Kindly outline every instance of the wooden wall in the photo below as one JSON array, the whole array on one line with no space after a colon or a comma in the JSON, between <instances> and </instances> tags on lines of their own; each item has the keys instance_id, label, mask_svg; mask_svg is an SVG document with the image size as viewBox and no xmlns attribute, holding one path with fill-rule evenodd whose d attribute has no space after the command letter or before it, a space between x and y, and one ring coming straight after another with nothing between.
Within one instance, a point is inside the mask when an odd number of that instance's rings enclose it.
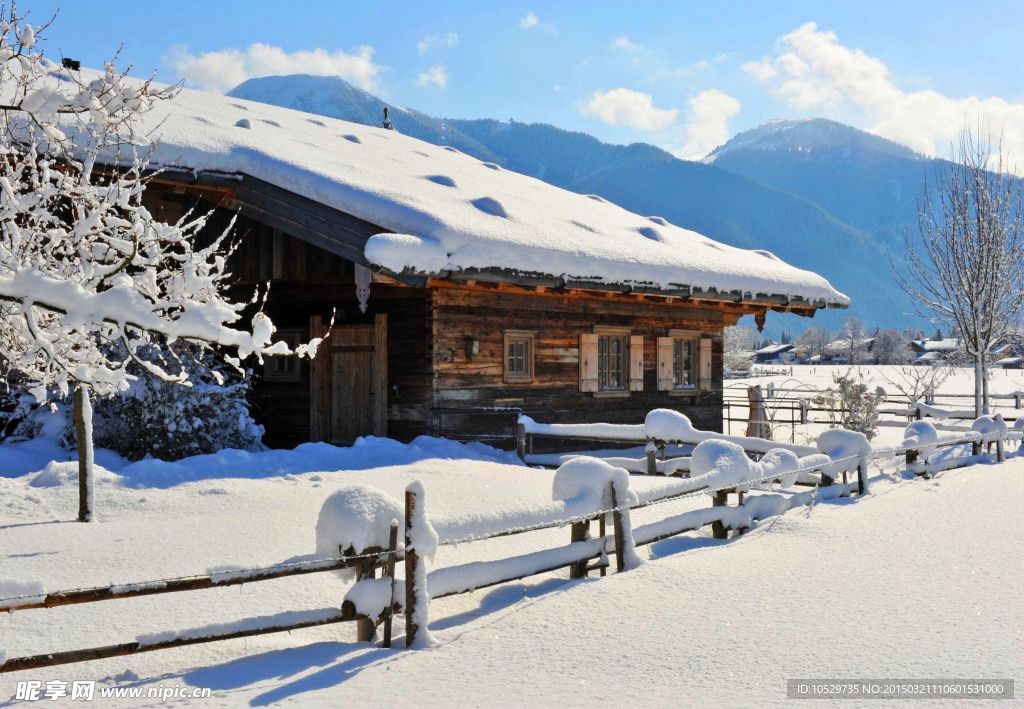
<instances>
[{"instance_id":1,"label":"wooden wall","mask_svg":"<svg viewBox=\"0 0 1024 709\"><path fill-rule=\"evenodd\" d=\"M722 430L722 329L734 319L718 310L684 305L560 293L515 293L493 289L441 286L432 289L435 432L441 436L449 433L507 435L510 415L484 415L473 410L479 407L517 407L540 422L580 423L585 422L641 423L649 410L662 407L683 411L700 429ZM593 331L595 325L628 327L633 335L644 336L644 390L614 397L579 391L579 334ZM657 392L656 337L667 335L670 329L700 331L712 337L712 382L709 391L698 393ZM535 374L533 384L506 384L503 380L503 333L506 329L535 331ZM480 354L468 359L465 350L465 337L474 336L480 341Z\"/></svg>"}]
</instances>

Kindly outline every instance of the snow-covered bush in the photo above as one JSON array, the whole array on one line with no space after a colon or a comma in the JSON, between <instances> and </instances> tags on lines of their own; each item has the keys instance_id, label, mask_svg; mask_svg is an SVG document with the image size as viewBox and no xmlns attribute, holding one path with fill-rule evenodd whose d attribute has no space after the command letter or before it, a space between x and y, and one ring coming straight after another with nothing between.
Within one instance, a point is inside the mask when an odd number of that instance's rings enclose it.
<instances>
[{"instance_id":1,"label":"snow-covered bush","mask_svg":"<svg viewBox=\"0 0 1024 709\"><path fill-rule=\"evenodd\" d=\"M814 401L815 406L827 412L831 428L839 427L862 433L870 440L877 432L879 414L878 407L885 397L884 391L872 391L859 373L850 370L844 375L833 375L834 386L829 388L815 396Z\"/></svg>"}]
</instances>

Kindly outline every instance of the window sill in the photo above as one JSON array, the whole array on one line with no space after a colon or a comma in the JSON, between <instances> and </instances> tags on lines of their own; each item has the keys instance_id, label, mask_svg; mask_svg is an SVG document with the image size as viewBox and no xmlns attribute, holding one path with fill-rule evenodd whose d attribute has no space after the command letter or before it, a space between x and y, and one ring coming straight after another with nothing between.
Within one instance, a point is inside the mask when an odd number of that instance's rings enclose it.
<instances>
[{"instance_id":1,"label":"window sill","mask_svg":"<svg viewBox=\"0 0 1024 709\"><path fill-rule=\"evenodd\" d=\"M679 397L697 397L700 392L698 389L695 388L691 389L672 389L667 392L670 396Z\"/></svg>"},{"instance_id":2,"label":"window sill","mask_svg":"<svg viewBox=\"0 0 1024 709\"><path fill-rule=\"evenodd\" d=\"M527 385L535 383L533 377L518 377L520 378L506 376L503 380L505 384L510 384Z\"/></svg>"},{"instance_id":3,"label":"window sill","mask_svg":"<svg viewBox=\"0 0 1024 709\"><path fill-rule=\"evenodd\" d=\"M631 393L627 390L607 390L603 391L598 391L592 393L595 398L628 398Z\"/></svg>"}]
</instances>

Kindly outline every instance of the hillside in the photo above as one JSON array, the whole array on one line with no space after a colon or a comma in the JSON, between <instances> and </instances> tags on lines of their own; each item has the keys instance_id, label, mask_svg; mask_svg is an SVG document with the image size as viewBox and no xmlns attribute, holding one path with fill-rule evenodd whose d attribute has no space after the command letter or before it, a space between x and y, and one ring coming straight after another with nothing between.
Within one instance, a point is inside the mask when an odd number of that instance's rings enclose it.
<instances>
[{"instance_id":1,"label":"hillside","mask_svg":"<svg viewBox=\"0 0 1024 709\"><path fill-rule=\"evenodd\" d=\"M772 130L739 135L703 162L683 161L649 144L611 145L585 134L542 124L527 124L513 121L437 119L407 108L391 111L396 129L431 143L455 146L464 152L579 193L596 194L640 214L661 216L677 224L738 247L767 249L796 266L818 271L854 300L850 311L821 312L813 323L835 327L850 313L870 323L900 328L918 322L905 295L890 277L886 247L892 245L906 218L905 209L914 199L901 196L916 179L908 173L898 187L893 186L889 162L921 168L924 163L909 151L840 124L808 122L810 126L782 132L778 122ZM232 90L229 95L372 125L380 124L385 102L337 78L300 75L249 80ZM819 170L834 175L815 192L812 178L802 178L800 163L789 156L811 152L828 158ZM768 145L774 146L766 167L758 172L753 154L768 152ZM784 325L791 332L813 324L802 317ZM881 199L874 193L887 191L896 197ZM867 136L857 143L849 135ZM786 168L776 167L780 157Z\"/></svg>"}]
</instances>

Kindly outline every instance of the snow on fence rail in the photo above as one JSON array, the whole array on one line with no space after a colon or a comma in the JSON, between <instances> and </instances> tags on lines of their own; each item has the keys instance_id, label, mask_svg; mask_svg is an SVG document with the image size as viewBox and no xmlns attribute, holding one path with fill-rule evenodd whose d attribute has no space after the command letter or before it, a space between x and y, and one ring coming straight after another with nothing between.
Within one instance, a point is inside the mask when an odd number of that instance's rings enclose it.
<instances>
[{"instance_id":1,"label":"snow on fence rail","mask_svg":"<svg viewBox=\"0 0 1024 709\"><path fill-rule=\"evenodd\" d=\"M907 469L920 475L982 461L982 446L995 444L999 463L1005 458L1004 442L1021 438L996 417L982 418L971 432L955 435L941 434L926 420L908 425L903 445L893 448L871 448L861 435L839 429L821 435L814 453L802 456L781 447L766 451L759 461L750 460L741 444L721 436L700 441L693 452L690 478L665 478L662 483L640 493L630 490L628 472L596 458L579 457L562 465L554 476L552 503L531 508L432 518L426 517L423 485L416 481L407 488L403 505L370 488L342 489L327 499L317 524L318 550L333 533L340 555L287 562L264 568L234 570L127 584L49 592L36 583L0 580L0 594L18 594L0 600L0 609L12 612L266 581L296 575L334 571L356 578L340 607L295 611L184 630L144 635L126 643L6 659L0 666L0 674L343 622L357 622L357 639L371 641L382 626L384 647L390 647L393 616L404 613L407 648L432 643L427 627L429 601L569 567L570 578L583 578L592 572L606 573L612 553L619 573L642 563L634 548L711 525L714 538L725 539L730 531L742 533L762 519L823 500L867 492L867 461L906 456ZM569 525L571 543L509 558L460 564L426 571L437 546L455 545ZM676 514L633 528L630 511L679 499L712 495L712 506ZM364 510L361 525L336 514L338 510ZM941 455L967 443L973 447L969 456L945 457ZM794 491L791 486L807 482L808 476L816 476L812 490ZM396 565L404 560L404 579L397 579ZM598 536L590 537L592 522L598 522ZM404 518L404 536L399 536L399 517ZM729 506L729 494L737 494L737 505ZM854 470L858 476L854 482L845 479Z\"/></svg>"}]
</instances>

